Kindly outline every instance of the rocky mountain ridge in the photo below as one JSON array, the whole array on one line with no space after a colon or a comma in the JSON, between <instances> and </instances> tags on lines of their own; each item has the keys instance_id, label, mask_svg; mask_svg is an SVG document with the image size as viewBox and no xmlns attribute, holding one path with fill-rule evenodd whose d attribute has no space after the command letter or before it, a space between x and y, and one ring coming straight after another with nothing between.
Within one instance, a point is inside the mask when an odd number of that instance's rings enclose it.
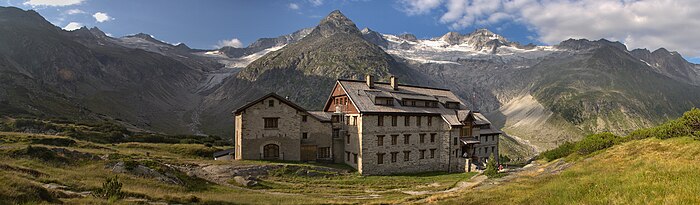
<instances>
[{"instance_id":1,"label":"rocky mountain ridge","mask_svg":"<svg viewBox=\"0 0 700 205\"><path fill-rule=\"evenodd\" d=\"M381 80L391 75L399 76L400 82L448 88L464 99L473 110L479 110L507 132L502 149L506 153L524 157L534 154L530 145L541 151L552 147L563 141L575 140L587 133L603 131L622 133L635 128L649 126L677 116L692 106L700 106L700 66L686 61L680 54L661 49L651 52L644 49L627 50L625 44L603 40L570 39L553 46L521 45L485 29L479 29L469 34L449 33L437 38L419 39L410 34L394 35L380 33L367 28L361 30L346 16L339 11L332 12L316 26L274 38L262 38L245 48L226 47L214 50L193 49L184 44L174 45L160 41L147 34L139 34L117 38L107 36L97 28L83 28L69 32L52 25L35 12L12 8L0 8L0 17L10 21L0 21L0 43L5 46L0 49L0 112L5 114L83 119L102 119L118 121L136 128L176 134L212 134L230 137L233 132L230 111L267 92L277 92L310 109L319 109L336 78L360 78L369 73Z\"/></svg>"}]
</instances>

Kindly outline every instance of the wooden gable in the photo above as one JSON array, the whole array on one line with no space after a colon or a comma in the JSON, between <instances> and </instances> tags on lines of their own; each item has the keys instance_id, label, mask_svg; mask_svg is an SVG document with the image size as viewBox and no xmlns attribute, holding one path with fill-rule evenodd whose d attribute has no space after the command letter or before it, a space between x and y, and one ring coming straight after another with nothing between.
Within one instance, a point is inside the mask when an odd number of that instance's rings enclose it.
<instances>
[{"instance_id":1,"label":"wooden gable","mask_svg":"<svg viewBox=\"0 0 700 205\"><path fill-rule=\"evenodd\" d=\"M335 112L337 106L343 109L342 112L349 114L359 114L358 110L349 97L339 82L337 82L333 89L324 107L324 112Z\"/></svg>"}]
</instances>

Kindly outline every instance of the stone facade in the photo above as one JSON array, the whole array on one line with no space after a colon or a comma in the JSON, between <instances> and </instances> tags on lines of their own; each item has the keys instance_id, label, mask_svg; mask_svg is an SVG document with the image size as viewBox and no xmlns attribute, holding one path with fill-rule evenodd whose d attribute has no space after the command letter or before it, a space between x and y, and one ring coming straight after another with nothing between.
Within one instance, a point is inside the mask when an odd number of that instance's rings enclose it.
<instances>
[{"instance_id":1,"label":"stone facade","mask_svg":"<svg viewBox=\"0 0 700 205\"><path fill-rule=\"evenodd\" d=\"M236 132L235 141L235 157L237 160L244 159L261 159L284 160L298 161L302 160L302 146L306 146L310 145L315 148L316 160L322 160L333 161L333 143L331 137L331 124L328 122L324 122L314 117L305 111L276 95L269 95L256 101L245 108L236 112L235 121ZM276 145L278 149L271 149L267 151L274 154L265 155L265 145ZM276 122L265 122L269 119ZM276 126L266 125L267 124L276 124ZM327 154L319 154L322 152L327 152Z\"/></svg>"},{"instance_id":2,"label":"stone facade","mask_svg":"<svg viewBox=\"0 0 700 205\"><path fill-rule=\"evenodd\" d=\"M272 144L279 146L280 160L308 161L310 150L317 152L316 161L330 161L346 164L356 169L363 175L380 175L436 171L455 172L469 171L470 163L483 164L492 152L498 158L498 136L500 132L489 127L490 123L481 115L465 109L464 103L448 90L398 84L393 78L391 83L373 83L369 77L366 84L362 81L338 80L322 112L308 112L294 104L273 94L264 97L237 110L235 122L236 132L236 159L263 159L268 152L263 148L267 145ZM277 118L277 128L265 128L265 118Z\"/></svg>"}]
</instances>

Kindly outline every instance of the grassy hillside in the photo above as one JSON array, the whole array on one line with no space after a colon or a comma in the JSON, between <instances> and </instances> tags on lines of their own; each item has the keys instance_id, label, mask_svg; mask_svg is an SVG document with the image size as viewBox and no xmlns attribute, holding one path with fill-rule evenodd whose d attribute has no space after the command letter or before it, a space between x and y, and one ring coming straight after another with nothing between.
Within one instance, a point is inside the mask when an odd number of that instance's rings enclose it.
<instances>
[{"instance_id":1,"label":"grassy hillside","mask_svg":"<svg viewBox=\"0 0 700 205\"><path fill-rule=\"evenodd\" d=\"M576 143L565 144L554 150L543 153L544 159L555 160L545 164L538 170L523 174L511 181L488 189L480 189L459 193L432 197L444 204L696 204L700 203L700 177L697 173L700 168L700 122L700 109L694 109L685 113L683 117L652 128L638 130L627 136L619 137L609 133L591 135ZM557 166L562 164L571 165L571 167L548 172L546 167Z\"/></svg>"},{"instance_id":2,"label":"grassy hillside","mask_svg":"<svg viewBox=\"0 0 700 205\"><path fill-rule=\"evenodd\" d=\"M413 175L389 176L361 176L346 166L335 165L256 161L211 161L212 152L226 148L187 139L178 142L162 143L136 142L122 140L139 138L124 138L120 140L103 142L96 129L87 135L96 135L100 140L90 141L66 136L9 132L0 132L0 204L105 204L109 203L124 204L150 203L203 204L325 204L372 203L387 204L404 203L429 197L431 193L453 189L476 173L425 173ZM228 170L248 171L262 168L267 174L258 177L259 185L247 188L242 187L233 180L234 174ZM106 180L114 177L123 184L121 199L97 196ZM201 176L196 173L205 173L209 168L224 170L223 182ZM82 129L87 129L85 125L70 125ZM165 140L179 139L173 135ZM15 127L18 121L14 121L9 127ZM53 123L42 126L62 126ZM3 123L1 129L7 129L8 125ZM198 170L194 175L192 170Z\"/></svg>"}]
</instances>

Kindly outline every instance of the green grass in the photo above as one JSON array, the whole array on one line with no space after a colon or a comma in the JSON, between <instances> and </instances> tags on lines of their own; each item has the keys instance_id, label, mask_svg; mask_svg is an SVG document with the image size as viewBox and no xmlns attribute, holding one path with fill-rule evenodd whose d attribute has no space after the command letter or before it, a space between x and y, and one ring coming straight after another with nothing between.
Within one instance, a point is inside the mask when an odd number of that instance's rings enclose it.
<instances>
[{"instance_id":1,"label":"green grass","mask_svg":"<svg viewBox=\"0 0 700 205\"><path fill-rule=\"evenodd\" d=\"M127 198L133 197L162 202L186 204L196 200L201 204L315 204L382 203L387 204L404 203L428 197L430 195L416 196L403 193L403 191L441 191L454 187L459 181L466 180L475 173L464 173L452 174L437 172L390 176L361 176L347 165L294 163L286 162L254 161L214 161L204 155L217 148L198 144L169 144L132 142L126 143L103 144L68 138L60 136L6 132L0 132L0 184L0 203L21 204L63 203L68 204L109 204L108 199L92 197L82 198L67 198L59 193L42 188L41 185L51 183L67 186L72 192L93 191L99 189L107 178L117 176L123 184L122 190ZM279 164L309 170L314 167L321 167L348 170L345 174L316 171L321 176L313 177L296 175L291 172L281 171L279 175L262 178L259 186L249 190L211 183L201 179L188 176L184 173L167 169L162 164L197 164L199 163L252 165ZM121 161L133 165L140 164L163 173L169 172L185 183L181 185L164 183L150 178L139 177L134 175L112 173L109 165ZM102 157L106 160L78 159L74 157L58 155L50 151L55 148L65 149ZM133 204L124 199L114 202L118 204Z\"/></svg>"},{"instance_id":2,"label":"green grass","mask_svg":"<svg viewBox=\"0 0 700 205\"><path fill-rule=\"evenodd\" d=\"M573 166L560 174L552 175L536 175L523 177L504 185L485 190L472 190L450 196L446 196L447 200L440 203L449 204L696 204L700 203L700 175L696 174L700 167L700 141L685 137L666 140L662 140L653 138L637 141L628 142L605 151L586 160L581 160Z\"/></svg>"}]
</instances>

